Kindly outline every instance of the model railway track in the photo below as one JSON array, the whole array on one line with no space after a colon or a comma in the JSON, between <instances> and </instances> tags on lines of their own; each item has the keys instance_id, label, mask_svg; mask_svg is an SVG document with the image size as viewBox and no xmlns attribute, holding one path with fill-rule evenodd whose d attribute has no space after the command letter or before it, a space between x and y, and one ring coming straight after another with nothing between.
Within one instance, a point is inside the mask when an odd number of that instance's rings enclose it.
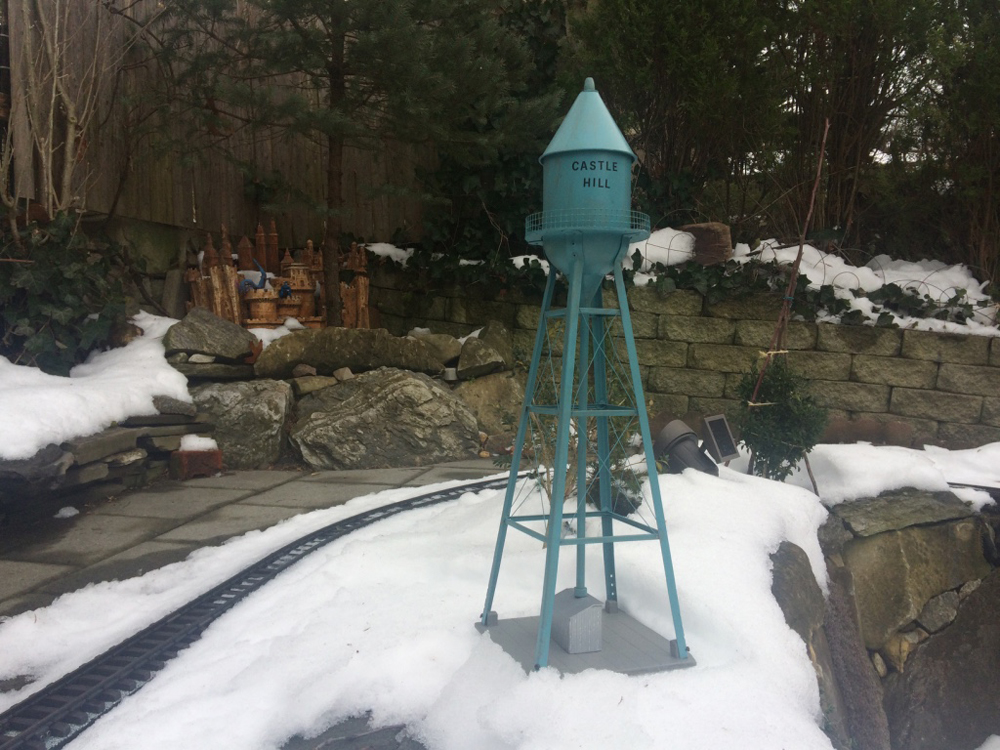
<instances>
[{"instance_id":1,"label":"model railway track","mask_svg":"<svg viewBox=\"0 0 1000 750\"><path fill-rule=\"evenodd\" d=\"M182 650L196 641L210 624L239 602L312 552L346 535L393 515L453 500L465 493L505 487L508 480L504 477L468 483L455 487L421 495L344 519L309 534L269 555L241 572L26 699L0 715L0 750L53 750L65 745L128 696L137 691Z\"/></svg>"}]
</instances>

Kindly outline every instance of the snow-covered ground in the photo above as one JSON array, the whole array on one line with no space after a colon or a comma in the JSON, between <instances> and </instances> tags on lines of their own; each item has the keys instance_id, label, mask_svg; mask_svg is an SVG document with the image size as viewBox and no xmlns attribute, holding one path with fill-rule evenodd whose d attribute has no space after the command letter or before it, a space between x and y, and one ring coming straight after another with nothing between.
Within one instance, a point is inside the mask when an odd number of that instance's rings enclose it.
<instances>
[{"instance_id":1,"label":"snow-covered ground","mask_svg":"<svg viewBox=\"0 0 1000 750\"><path fill-rule=\"evenodd\" d=\"M1000 486L1000 443L966 451L920 450L864 445L819 446L811 456L822 498L813 494L801 472L782 484L744 475L739 461L716 478L693 472L660 478L687 639L699 665L691 670L635 677L593 671L562 677L549 668L529 675L473 626L482 608L502 499L500 492L469 493L458 501L392 517L322 548L229 612L146 686L69 745L74 750L184 748L276 749L293 733L317 734L340 719L371 709L376 724L400 723L433 750L603 748L609 747L758 750L827 748L815 679L802 642L787 626L770 592L770 554L786 538L804 549L822 586L827 582L816 535L830 504L900 486L946 489L949 481ZM0 711L295 538L344 517L427 490L406 488L357 499L345 506L300 515L264 532L253 532L138 578L94 585L59 598L50 606L0 622L0 680L29 675L35 680L22 690L0 693ZM120 350L98 353L64 379L0 360L0 458L26 458L45 445L102 429L116 419L153 412L152 395L189 399L183 378L165 363L160 340L171 320L144 315L136 321L147 333ZM657 544L618 545L619 592L624 610L667 637L673 634ZM494 606L504 618L537 614L544 552L538 543L521 534L510 534ZM592 588L603 579L599 555L587 556ZM564 554L559 588L573 584L572 555ZM959 496L978 507L991 501L984 492L962 489ZM992 738L983 749L1000 750L1000 738Z\"/></svg>"}]
</instances>

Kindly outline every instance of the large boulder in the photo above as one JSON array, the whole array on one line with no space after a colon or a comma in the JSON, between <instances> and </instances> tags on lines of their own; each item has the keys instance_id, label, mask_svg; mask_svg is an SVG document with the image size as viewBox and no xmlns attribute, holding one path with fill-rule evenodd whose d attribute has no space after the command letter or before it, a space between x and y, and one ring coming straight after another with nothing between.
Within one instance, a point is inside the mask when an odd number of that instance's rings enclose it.
<instances>
[{"instance_id":1,"label":"large boulder","mask_svg":"<svg viewBox=\"0 0 1000 750\"><path fill-rule=\"evenodd\" d=\"M291 431L291 442L306 463L316 469L365 469L423 465L474 456L478 446L478 431L475 417L466 405L449 391L425 375L391 368L382 368L309 395L298 403L298 419Z\"/></svg>"},{"instance_id":2,"label":"large boulder","mask_svg":"<svg viewBox=\"0 0 1000 750\"><path fill-rule=\"evenodd\" d=\"M459 379L464 380L480 377L505 368L506 364L502 356L490 344L475 337L469 337L463 345L457 367L457 375Z\"/></svg>"},{"instance_id":3,"label":"large boulder","mask_svg":"<svg viewBox=\"0 0 1000 750\"><path fill-rule=\"evenodd\" d=\"M823 594L816 581L807 555L799 546L784 540L770 557L772 562L772 593L783 613L787 624L802 638L817 675L821 704L826 722L825 730L838 748L846 748L850 745L844 704L834 676L831 653L824 626L826 607Z\"/></svg>"},{"instance_id":4,"label":"large boulder","mask_svg":"<svg viewBox=\"0 0 1000 750\"><path fill-rule=\"evenodd\" d=\"M207 384L191 388L190 392L199 410L210 415L216 426L214 436L222 452L224 465L232 469L257 469L270 467L280 458L285 440L286 423L290 420L293 406L292 387L286 382L270 380L258 380L249 382Z\"/></svg>"},{"instance_id":5,"label":"large boulder","mask_svg":"<svg viewBox=\"0 0 1000 750\"><path fill-rule=\"evenodd\" d=\"M890 675L885 684L885 706L895 750L973 750L980 747L990 735L1000 735L1000 570L995 570L963 602L953 623L921 644L910 657L903 673Z\"/></svg>"},{"instance_id":6,"label":"large boulder","mask_svg":"<svg viewBox=\"0 0 1000 750\"><path fill-rule=\"evenodd\" d=\"M982 536L983 524L967 506L950 493L905 489L882 494L878 497L834 506L832 511L856 536L843 545L843 560L853 577L855 594L865 646L874 650L883 648L894 634L915 620L932 598L985 575L991 569L984 555Z\"/></svg>"},{"instance_id":7,"label":"large boulder","mask_svg":"<svg viewBox=\"0 0 1000 750\"><path fill-rule=\"evenodd\" d=\"M500 372L459 383L453 392L459 398L472 410L479 424L480 429L490 437L490 445L498 450L512 444L525 394L525 380L512 372Z\"/></svg>"},{"instance_id":8,"label":"large boulder","mask_svg":"<svg viewBox=\"0 0 1000 750\"><path fill-rule=\"evenodd\" d=\"M399 368L434 375L440 374L444 368L443 363L435 357L424 343L416 339L395 337L383 329L368 330L328 327L323 329L296 331L273 342L260 354L254 366L258 378L288 379L297 365L306 364L313 366L319 375L331 375L337 370L345 367L355 372L374 370L383 367Z\"/></svg>"},{"instance_id":9,"label":"large boulder","mask_svg":"<svg viewBox=\"0 0 1000 750\"><path fill-rule=\"evenodd\" d=\"M506 368L512 367L514 363L513 342L513 337L509 330L501 323L495 320L490 320L480 332L478 338L493 348L500 356Z\"/></svg>"},{"instance_id":10,"label":"large boulder","mask_svg":"<svg viewBox=\"0 0 1000 750\"><path fill-rule=\"evenodd\" d=\"M251 355L257 342L256 337L241 326L218 317L204 308L194 306L183 320L171 326L164 337L163 344L168 357L179 353L208 355L220 361L241 362Z\"/></svg>"},{"instance_id":11,"label":"large boulder","mask_svg":"<svg viewBox=\"0 0 1000 750\"><path fill-rule=\"evenodd\" d=\"M462 351L462 344L454 336L440 333L426 333L411 331L409 337L419 340L427 346L434 357L446 365L456 362Z\"/></svg>"}]
</instances>

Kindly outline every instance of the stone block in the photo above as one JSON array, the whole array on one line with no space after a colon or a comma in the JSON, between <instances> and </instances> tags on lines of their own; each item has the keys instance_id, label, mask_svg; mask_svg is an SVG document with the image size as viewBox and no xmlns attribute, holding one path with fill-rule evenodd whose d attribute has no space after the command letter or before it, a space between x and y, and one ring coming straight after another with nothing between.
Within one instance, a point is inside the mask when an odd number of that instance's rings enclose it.
<instances>
[{"instance_id":1,"label":"stone block","mask_svg":"<svg viewBox=\"0 0 1000 750\"><path fill-rule=\"evenodd\" d=\"M141 430L122 428L111 428L92 435L74 439L63 443L62 448L73 453L77 465L89 464L113 454L134 449Z\"/></svg>"},{"instance_id":2,"label":"stone block","mask_svg":"<svg viewBox=\"0 0 1000 750\"><path fill-rule=\"evenodd\" d=\"M690 348L688 365L694 368L731 373L749 371L760 358L760 350L756 348L707 344L692 344Z\"/></svg>"},{"instance_id":3,"label":"stone block","mask_svg":"<svg viewBox=\"0 0 1000 750\"><path fill-rule=\"evenodd\" d=\"M978 421L981 413L983 397L979 396L972 396L902 388L893 388L890 410L892 413L901 415L953 423L974 423Z\"/></svg>"},{"instance_id":4,"label":"stone block","mask_svg":"<svg viewBox=\"0 0 1000 750\"><path fill-rule=\"evenodd\" d=\"M517 305L515 309L515 319L514 324L516 328L531 330L537 330L541 316L541 308L536 305Z\"/></svg>"},{"instance_id":5,"label":"stone block","mask_svg":"<svg viewBox=\"0 0 1000 750\"><path fill-rule=\"evenodd\" d=\"M909 360L892 357L885 357L859 354L853 357L853 364L851 372L851 379L860 382L923 389L933 389L938 376L938 366L935 362Z\"/></svg>"},{"instance_id":6,"label":"stone block","mask_svg":"<svg viewBox=\"0 0 1000 750\"><path fill-rule=\"evenodd\" d=\"M639 339L639 338L652 339L657 338L659 316L652 313L637 311L632 311L630 314L634 338ZM610 330L612 336L621 336L623 330L622 319L619 317L611 319Z\"/></svg>"},{"instance_id":7,"label":"stone block","mask_svg":"<svg viewBox=\"0 0 1000 750\"><path fill-rule=\"evenodd\" d=\"M911 447L919 447L926 444L934 444L937 436L938 428L938 422L934 420L912 418L886 413L854 412L852 416L856 419L869 419L876 422L891 423L899 423L912 428L911 441ZM831 411L830 418L834 416Z\"/></svg>"},{"instance_id":8,"label":"stone block","mask_svg":"<svg viewBox=\"0 0 1000 750\"><path fill-rule=\"evenodd\" d=\"M845 545L843 554L845 562L853 577L863 639L867 649L881 649L896 631L913 621L932 597L962 585L967 581L983 577L990 569L983 552L979 523L973 518L893 531L854 540Z\"/></svg>"},{"instance_id":9,"label":"stone block","mask_svg":"<svg viewBox=\"0 0 1000 750\"><path fill-rule=\"evenodd\" d=\"M698 397L689 397L688 410L694 412L709 416L719 414L730 415L739 405L739 401L720 398Z\"/></svg>"},{"instance_id":10,"label":"stone block","mask_svg":"<svg viewBox=\"0 0 1000 750\"><path fill-rule=\"evenodd\" d=\"M509 302L467 297L460 297L449 300L447 314L442 314L442 319L446 319L452 322L482 326L491 320L495 320L512 329L515 325L517 313L519 306ZM428 317L435 317L429 314Z\"/></svg>"},{"instance_id":11,"label":"stone block","mask_svg":"<svg viewBox=\"0 0 1000 750\"><path fill-rule=\"evenodd\" d=\"M808 386L808 390L818 405L828 408L843 409L852 412L885 412L889 410L890 394L890 387L883 385L813 380Z\"/></svg>"},{"instance_id":12,"label":"stone block","mask_svg":"<svg viewBox=\"0 0 1000 750\"><path fill-rule=\"evenodd\" d=\"M726 373L726 382L723 394L724 397L730 399L739 399L738 390L745 373Z\"/></svg>"},{"instance_id":13,"label":"stone block","mask_svg":"<svg viewBox=\"0 0 1000 750\"><path fill-rule=\"evenodd\" d=\"M987 396L995 396L1000 394L1000 368L985 366L973 366L945 363L940 365L940 370L937 382L937 389L957 393Z\"/></svg>"},{"instance_id":14,"label":"stone block","mask_svg":"<svg viewBox=\"0 0 1000 750\"><path fill-rule=\"evenodd\" d=\"M989 358L990 341L987 337L913 330L907 330L903 332L902 356L907 358L973 365L987 365Z\"/></svg>"},{"instance_id":15,"label":"stone block","mask_svg":"<svg viewBox=\"0 0 1000 750\"><path fill-rule=\"evenodd\" d=\"M989 363L991 366L1000 367L1000 337L993 337L990 346Z\"/></svg>"},{"instance_id":16,"label":"stone block","mask_svg":"<svg viewBox=\"0 0 1000 750\"><path fill-rule=\"evenodd\" d=\"M665 411L677 418L684 414L688 411L689 401L689 397L681 394L664 394L652 392L645 392L648 414L652 417Z\"/></svg>"},{"instance_id":17,"label":"stone block","mask_svg":"<svg viewBox=\"0 0 1000 750\"><path fill-rule=\"evenodd\" d=\"M769 321L741 320L736 322L735 342L737 345L758 347L764 350L769 348L774 335L775 325ZM817 337L817 329L815 323L789 322L787 330L786 340L784 348L794 350L811 349L815 348Z\"/></svg>"},{"instance_id":18,"label":"stone block","mask_svg":"<svg viewBox=\"0 0 1000 750\"><path fill-rule=\"evenodd\" d=\"M809 380L842 381L848 380L851 372L851 356L847 354L826 352L808 351L790 351L787 356L787 361L792 370L799 375Z\"/></svg>"},{"instance_id":19,"label":"stone block","mask_svg":"<svg viewBox=\"0 0 1000 750\"><path fill-rule=\"evenodd\" d=\"M1000 428L986 425L964 424L951 424L942 422L939 426L935 444L954 450L974 448L991 443L1000 442Z\"/></svg>"},{"instance_id":20,"label":"stone block","mask_svg":"<svg viewBox=\"0 0 1000 750\"><path fill-rule=\"evenodd\" d=\"M648 388L652 391L663 393L676 393L692 396L723 397L726 383L726 375L718 372L680 368L652 367L649 375Z\"/></svg>"},{"instance_id":21,"label":"stone block","mask_svg":"<svg viewBox=\"0 0 1000 750\"><path fill-rule=\"evenodd\" d=\"M876 356L896 356L901 351L902 333L899 329L879 328L864 326L845 326L820 322L817 326L817 348L822 351L843 352Z\"/></svg>"},{"instance_id":22,"label":"stone block","mask_svg":"<svg viewBox=\"0 0 1000 750\"><path fill-rule=\"evenodd\" d=\"M957 615L959 600L959 593L952 591L948 591L933 598L926 604L917 619L922 628L931 633L940 631L954 620Z\"/></svg>"},{"instance_id":23,"label":"stone block","mask_svg":"<svg viewBox=\"0 0 1000 750\"><path fill-rule=\"evenodd\" d=\"M700 293L690 290L677 290L666 294L662 293L652 286L634 287L627 293L631 309L635 310L663 315L700 316L703 308L703 298Z\"/></svg>"},{"instance_id":24,"label":"stone block","mask_svg":"<svg viewBox=\"0 0 1000 750\"><path fill-rule=\"evenodd\" d=\"M782 306L781 294L777 292L771 293L757 293L742 297L736 297L713 304L706 303L706 313L712 317L722 317L743 320L777 320Z\"/></svg>"},{"instance_id":25,"label":"stone block","mask_svg":"<svg viewBox=\"0 0 1000 750\"><path fill-rule=\"evenodd\" d=\"M952 493L945 491L933 492L907 488L882 492L878 497L842 503L833 506L831 512L844 521L848 528L858 537L866 537L890 531L895 531L914 526L921 526L973 517L974 513L969 506Z\"/></svg>"},{"instance_id":26,"label":"stone block","mask_svg":"<svg viewBox=\"0 0 1000 750\"><path fill-rule=\"evenodd\" d=\"M733 344L736 325L736 321L724 318L709 318L665 315L659 317L659 325L658 336L664 339L694 343Z\"/></svg>"},{"instance_id":27,"label":"stone block","mask_svg":"<svg viewBox=\"0 0 1000 750\"><path fill-rule=\"evenodd\" d=\"M684 343L644 339L635 341L638 360L642 365L657 367L683 367L687 364L688 354L688 345Z\"/></svg>"},{"instance_id":28,"label":"stone block","mask_svg":"<svg viewBox=\"0 0 1000 750\"><path fill-rule=\"evenodd\" d=\"M987 397L983 399L983 407L981 417L982 423L992 426L1000 427L1000 397L994 398Z\"/></svg>"}]
</instances>

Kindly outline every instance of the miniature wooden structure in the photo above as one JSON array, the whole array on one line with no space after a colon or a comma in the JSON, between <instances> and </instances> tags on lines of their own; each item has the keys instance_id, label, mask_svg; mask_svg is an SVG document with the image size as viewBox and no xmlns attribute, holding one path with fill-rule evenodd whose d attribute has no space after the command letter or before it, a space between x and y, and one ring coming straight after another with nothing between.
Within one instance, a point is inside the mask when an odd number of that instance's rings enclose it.
<instances>
[{"instance_id":1,"label":"miniature wooden structure","mask_svg":"<svg viewBox=\"0 0 1000 750\"><path fill-rule=\"evenodd\" d=\"M249 328L276 328L291 316L307 327L318 328L326 326L323 255L315 251L312 240L297 255L289 248L280 253L276 225L272 219L269 233L259 223L252 243L246 235L238 242L235 267L232 247L226 226L221 227L221 252L215 248L211 234L207 235L199 268L190 267L184 276L190 292L189 307L205 307L218 316ZM370 322L368 303L369 289L366 248L353 242L343 261L343 268L352 276L347 283L341 283L343 326L353 328L369 328Z\"/></svg>"}]
</instances>

